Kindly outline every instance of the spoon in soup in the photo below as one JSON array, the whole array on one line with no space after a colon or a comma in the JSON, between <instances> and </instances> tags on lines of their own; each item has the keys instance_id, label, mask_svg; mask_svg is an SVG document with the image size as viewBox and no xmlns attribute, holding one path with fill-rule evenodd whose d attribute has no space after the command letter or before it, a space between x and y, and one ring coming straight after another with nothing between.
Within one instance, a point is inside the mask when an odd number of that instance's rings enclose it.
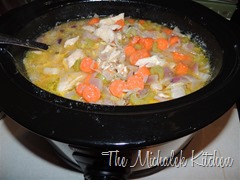
<instances>
[{"instance_id":1,"label":"spoon in soup","mask_svg":"<svg viewBox=\"0 0 240 180\"><path fill-rule=\"evenodd\" d=\"M48 45L43 43L38 42L27 39L23 40L25 39L20 39L3 34L0 33L0 44L14 45L28 48L32 49L41 50L46 50L48 49Z\"/></svg>"}]
</instances>

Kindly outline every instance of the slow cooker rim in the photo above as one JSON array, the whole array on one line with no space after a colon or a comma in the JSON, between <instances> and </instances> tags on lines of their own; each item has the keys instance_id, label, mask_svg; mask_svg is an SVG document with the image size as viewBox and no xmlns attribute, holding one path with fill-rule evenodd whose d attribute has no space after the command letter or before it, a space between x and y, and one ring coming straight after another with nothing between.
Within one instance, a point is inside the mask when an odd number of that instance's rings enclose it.
<instances>
[{"instance_id":1,"label":"slow cooker rim","mask_svg":"<svg viewBox=\"0 0 240 180\"><path fill-rule=\"evenodd\" d=\"M59 132L55 132L57 134L54 134L54 132L49 132L49 130L53 130L51 129L47 128L45 131L44 126L45 125L50 125L51 127L57 122L50 122L50 124L47 124L47 123L45 119L43 123L45 124L40 127L35 127L40 124L40 119L36 120L38 121L37 123L35 119L30 119L32 118L32 114L28 114L26 115L30 115L25 118L28 120L20 120L22 119L15 120L24 126L27 127L35 132L45 136L45 137L57 140L61 140L63 142L74 144L80 144L85 146L94 147L98 147L102 146L109 147L116 147L117 145L116 141L122 138L122 137L115 136L115 139L109 139L102 142L103 141L98 141L99 139L98 138L95 142L91 141L91 138L86 139L85 136L82 140L80 136L76 136L80 134L71 134L70 136L64 137L61 135L67 135L64 131L63 134L59 134ZM159 133L157 137L156 137L152 139L151 138L148 134L148 140L142 141L134 141L130 139L128 142L126 138L127 144L124 145L124 147L136 147L148 145L152 145L154 143L160 143L163 141L170 140L189 133L193 132L209 123L213 122L214 121L211 117L209 120L204 120L204 122L199 121L197 125L193 127L185 125L184 124L185 129L182 130L177 132L173 132L173 136L172 134L171 137L166 137L165 135L161 136ZM229 108L230 104L233 103L233 96L231 93L229 102L225 106L220 109L226 111L226 108ZM226 88L227 84L228 86L228 82L224 82L226 83L221 84L221 91L228 90L230 89ZM231 80L233 78L238 79L234 76L234 72L239 74L239 70L238 73L236 68L235 71L230 74L232 75L227 77ZM13 113L15 117L19 112L16 113L16 115L12 112L10 112L10 108L9 110L8 108L6 112ZM218 113L215 112L214 116L219 115L224 112ZM214 97L219 96L220 92L218 92L216 96ZM213 82L217 84L217 80ZM19 76L19 74L15 75L12 76ZM230 83L231 87L233 86L232 82L231 84ZM213 98L211 97L211 101L213 101ZM138 140L142 138L140 137L139 136ZM25 91L24 91L24 93L29 93ZM24 114L19 117L23 117ZM44 115L40 117L44 117L46 115ZM46 120L48 120L52 120L50 118ZM71 136L74 135L73 139ZM34 112L30 112L33 113L34 116ZM53 106L52 103L51 106ZM9 82L12 83L14 82ZM183 121L185 120L180 120ZM60 129L55 129L58 130Z\"/></svg>"}]
</instances>

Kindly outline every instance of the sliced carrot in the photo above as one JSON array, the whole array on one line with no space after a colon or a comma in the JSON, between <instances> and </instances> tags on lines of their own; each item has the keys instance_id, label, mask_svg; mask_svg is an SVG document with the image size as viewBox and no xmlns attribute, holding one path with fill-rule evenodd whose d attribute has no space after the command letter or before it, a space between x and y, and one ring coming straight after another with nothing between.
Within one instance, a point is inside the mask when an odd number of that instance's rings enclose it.
<instances>
[{"instance_id":1,"label":"sliced carrot","mask_svg":"<svg viewBox=\"0 0 240 180\"><path fill-rule=\"evenodd\" d=\"M110 84L109 89L112 95L121 98L124 93L123 91L127 89L126 84L126 82L122 80L118 79L119 80L115 80Z\"/></svg>"},{"instance_id":2,"label":"sliced carrot","mask_svg":"<svg viewBox=\"0 0 240 180\"><path fill-rule=\"evenodd\" d=\"M163 28L162 31L166 33L168 35L172 34L172 32L173 30L169 28Z\"/></svg>"},{"instance_id":3,"label":"sliced carrot","mask_svg":"<svg viewBox=\"0 0 240 180\"><path fill-rule=\"evenodd\" d=\"M177 36L171 36L169 39L169 45L172 46L174 45L180 41L180 38Z\"/></svg>"},{"instance_id":4,"label":"sliced carrot","mask_svg":"<svg viewBox=\"0 0 240 180\"><path fill-rule=\"evenodd\" d=\"M99 100L101 96L101 93L97 86L93 85L94 84L90 84L88 85L83 89L82 96L83 97L85 101L90 102L95 102Z\"/></svg>"},{"instance_id":5,"label":"sliced carrot","mask_svg":"<svg viewBox=\"0 0 240 180\"><path fill-rule=\"evenodd\" d=\"M143 78L140 77L136 75L132 75L134 76L130 76L127 80L127 88L128 90L132 90L136 89L140 90L144 89L144 83Z\"/></svg>"},{"instance_id":6,"label":"sliced carrot","mask_svg":"<svg viewBox=\"0 0 240 180\"><path fill-rule=\"evenodd\" d=\"M89 57L84 57L86 58L83 58L80 64L80 70L87 73L93 73L97 68L98 70L98 64L93 60Z\"/></svg>"},{"instance_id":7,"label":"sliced carrot","mask_svg":"<svg viewBox=\"0 0 240 180\"><path fill-rule=\"evenodd\" d=\"M85 83L79 83L76 87L76 91L79 96L82 96L84 88L87 86Z\"/></svg>"},{"instance_id":8,"label":"sliced carrot","mask_svg":"<svg viewBox=\"0 0 240 180\"><path fill-rule=\"evenodd\" d=\"M156 40L158 49L162 50L166 50L167 49L169 45L167 40L163 38L159 38Z\"/></svg>"},{"instance_id":9,"label":"sliced carrot","mask_svg":"<svg viewBox=\"0 0 240 180\"><path fill-rule=\"evenodd\" d=\"M145 20L139 20L139 24L143 25L145 22Z\"/></svg>"},{"instance_id":10,"label":"sliced carrot","mask_svg":"<svg viewBox=\"0 0 240 180\"><path fill-rule=\"evenodd\" d=\"M152 48L154 41L152 38L141 38L139 42L144 48L150 51Z\"/></svg>"},{"instance_id":11,"label":"sliced carrot","mask_svg":"<svg viewBox=\"0 0 240 180\"><path fill-rule=\"evenodd\" d=\"M95 61L93 61L92 65L91 63L91 68L93 71L94 73L98 68L98 63Z\"/></svg>"},{"instance_id":12,"label":"sliced carrot","mask_svg":"<svg viewBox=\"0 0 240 180\"><path fill-rule=\"evenodd\" d=\"M133 46L129 45L127 46L126 46L124 50L125 50L125 55L127 56L131 56L134 52L135 54L136 50Z\"/></svg>"},{"instance_id":13,"label":"sliced carrot","mask_svg":"<svg viewBox=\"0 0 240 180\"><path fill-rule=\"evenodd\" d=\"M135 20L131 18L129 18L128 21L130 24L134 24L135 22Z\"/></svg>"},{"instance_id":14,"label":"sliced carrot","mask_svg":"<svg viewBox=\"0 0 240 180\"><path fill-rule=\"evenodd\" d=\"M173 58L173 60L178 61L184 61L182 60L187 61L192 61L192 57L188 55L176 52L172 52Z\"/></svg>"},{"instance_id":15,"label":"sliced carrot","mask_svg":"<svg viewBox=\"0 0 240 180\"><path fill-rule=\"evenodd\" d=\"M118 22L117 20L115 24L119 25L120 27L121 25L120 31L124 26L125 24L124 19L119 19Z\"/></svg>"},{"instance_id":16,"label":"sliced carrot","mask_svg":"<svg viewBox=\"0 0 240 180\"><path fill-rule=\"evenodd\" d=\"M175 70L175 73L178 75L184 75L188 73L188 69L189 69L187 65L186 65L181 62L177 63Z\"/></svg>"},{"instance_id":17,"label":"sliced carrot","mask_svg":"<svg viewBox=\"0 0 240 180\"><path fill-rule=\"evenodd\" d=\"M88 25L93 25L99 22L100 20L100 18L94 17L88 21Z\"/></svg>"},{"instance_id":18,"label":"sliced carrot","mask_svg":"<svg viewBox=\"0 0 240 180\"><path fill-rule=\"evenodd\" d=\"M135 65L138 60L143 58L150 57L150 53L145 49L141 49L139 50L138 50L130 56L130 63L133 65Z\"/></svg>"},{"instance_id":19,"label":"sliced carrot","mask_svg":"<svg viewBox=\"0 0 240 180\"><path fill-rule=\"evenodd\" d=\"M139 68L137 72L134 74L144 79L144 77L149 76L151 74L149 69L145 66L144 66L140 68Z\"/></svg>"}]
</instances>

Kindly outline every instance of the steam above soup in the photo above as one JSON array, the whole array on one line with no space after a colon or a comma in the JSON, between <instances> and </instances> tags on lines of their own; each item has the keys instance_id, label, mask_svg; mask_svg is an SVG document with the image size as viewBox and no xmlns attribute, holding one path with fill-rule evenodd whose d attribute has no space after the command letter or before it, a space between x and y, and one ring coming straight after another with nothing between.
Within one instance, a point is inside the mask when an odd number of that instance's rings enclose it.
<instances>
[{"instance_id":1,"label":"steam above soup","mask_svg":"<svg viewBox=\"0 0 240 180\"><path fill-rule=\"evenodd\" d=\"M198 90L207 84L210 78L211 72L209 60L205 52L198 43L192 41L190 35L183 34L177 27L169 28L163 25L152 22L148 20L125 18L123 13L116 16L112 16L105 18L101 18L96 15L92 18L68 22L58 25L49 31L41 35L37 41L49 44L49 49L45 51L28 51L24 60L24 64L26 68L29 78L34 84L45 90L57 95L70 99L84 102L111 105L134 105L154 103L166 101L181 97Z\"/></svg>"}]
</instances>

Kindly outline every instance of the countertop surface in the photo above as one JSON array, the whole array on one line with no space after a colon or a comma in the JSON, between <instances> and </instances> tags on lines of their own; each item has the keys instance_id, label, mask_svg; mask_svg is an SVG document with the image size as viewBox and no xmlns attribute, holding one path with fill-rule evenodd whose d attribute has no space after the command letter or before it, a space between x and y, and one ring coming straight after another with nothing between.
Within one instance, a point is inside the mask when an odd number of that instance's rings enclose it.
<instances>
[{"instance_id":1,"label":"countertop surface","mask_svg":"<svg viewBox=\"0 0 240 180\"><path fill-rule=\"evenodd\" d=\"M157 173L147 177L141 178L143 180L157 180L161 179L182 180L204 179L209 180L215 179L218 180L239 180L240 178L240 126L238 113L236 107L234 106L221 117L213 123L198 131L192 140L186 148L182 150L182 156L187 159L185 166L176 167L178 166L169 167ZM82 174L76 171L67 165L58 157L53 149L44 138L30 132L13 121L13 120L6 116L0 122L0 180L30 180L34 179L41 180L52 180L56 179L67 180L79 180L84 179ZM221 159L230 162L228 163L221 163Z\"/></svg>"}]
</instances>

